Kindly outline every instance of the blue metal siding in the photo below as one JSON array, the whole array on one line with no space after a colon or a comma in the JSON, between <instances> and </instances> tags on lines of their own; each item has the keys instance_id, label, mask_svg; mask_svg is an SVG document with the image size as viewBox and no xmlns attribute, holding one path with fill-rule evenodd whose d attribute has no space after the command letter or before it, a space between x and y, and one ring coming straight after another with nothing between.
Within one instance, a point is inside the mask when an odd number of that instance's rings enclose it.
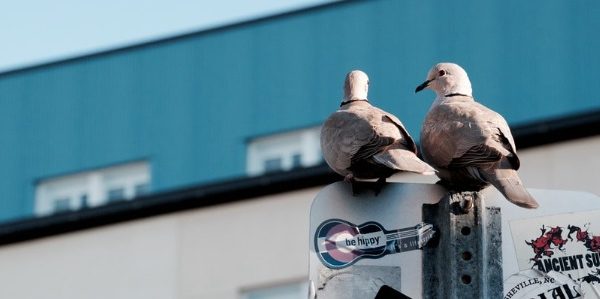
<instances>
[{"instance_id":1,"label":"blue metal siding","mask_svg":"<svg viewBox=\"0 0 600 299\"><path fill-rule=\"evenodd\" d=\"M370 99L377 105L398 115L416 138L423 117L434 96L431 92L414 95L414 87L425 79L426 71L437 61L453 61L463 65L470 75L476 98L503 114L513 124L599 108L597 71L600 67L600 2L552 1L457 1L450 2L381 0L345 3L164 41L19 71L0 74L0 219L19 217L32 213L35 179L132 160L147 159L151 162L154 190L163 190L189 184L243 175L245 166L245 142L248 137L318 124L339 105L343 75L354 67L365 70L371 77Z\"/></svg>"}]
</instances>

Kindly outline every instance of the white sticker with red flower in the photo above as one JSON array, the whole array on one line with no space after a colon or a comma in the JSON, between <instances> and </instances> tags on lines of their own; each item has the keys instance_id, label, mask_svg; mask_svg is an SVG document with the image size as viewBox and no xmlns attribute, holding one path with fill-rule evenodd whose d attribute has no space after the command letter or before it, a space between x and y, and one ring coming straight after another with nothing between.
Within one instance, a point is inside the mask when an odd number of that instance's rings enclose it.
<instances>
[{"instance_id":1,"label":"white sticker with red flower","mask_svg":"<svg viewBox=\"0 0 600 299\"><path fill-rule=\"evenodd\" d=\"M600 211L590 211L510 221L510 225L513 239L515 246L519 270L535 269L545 273L552 271L559 272L569 277L579 284L584 283L589 284L595 287L600 287Z\"/></svg>"}]
</instances>

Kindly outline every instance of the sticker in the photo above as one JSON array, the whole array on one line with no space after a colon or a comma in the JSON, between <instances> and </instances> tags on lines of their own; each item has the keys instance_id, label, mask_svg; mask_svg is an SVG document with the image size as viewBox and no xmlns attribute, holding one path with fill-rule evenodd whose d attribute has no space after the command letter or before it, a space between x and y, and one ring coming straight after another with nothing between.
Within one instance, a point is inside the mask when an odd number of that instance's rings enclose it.
<instances>
[{"instance_id":1,"label":"sticker","mask_svg":"<svg viewBox=\"0 0 600 299\"><path fill-rule=\"evenodd\" d=\"M526 270L511 276L504 281L504 299L545 299L558 298L565 299L584 298L580 285L568 277L560 273L553 271L546 273L534 269Z\"/></svg>"},{"instance_id":2,"label":"sticker","mask_svg":"<svg viewBox=\"0 0 600 299\"><path fill-rule=\"evenodd\" d=\"M589 212L564 214L545 217L511 221L511 229L516 251L518 265L520 270L533 269L546 273L553 271L565 274L579 284L588 283L594 286L600 286L600 211L591 211Z\"/></svg>"},{"instance_id":3,"label":"sticker","mask_svg":"<svg viewBox=\"0 0 600 299\"><path fill-rule=\"evenodd\" d=\"M319 278L316 287L316 298L341 299L355 299L376 298L383 287L386 286L398 291L401 289L401 266L395 266L354 265L343 269L330 269L326 267L322 267L319 272ZM384 298L397 298L389 296Z\"/></svg>"},{"instance_id":4,"label":"sticker","mask_svg":"<svg viewBox=\"0 0 600 299\"><path fill-rule=\"evenodd\" d=\"M339 219L329 219L320 224L315 233L315 250L319 258L324 265L333 269L340 269L351 265L363 258L368 258L377 259L389 254L403 252L421 248L431 239L435 232L432 225L424 223L411 227L388 231L384 229L382 225L376 222L368 222L361 225L357 226L347 221Z\"/></svg>"}]
</instances>

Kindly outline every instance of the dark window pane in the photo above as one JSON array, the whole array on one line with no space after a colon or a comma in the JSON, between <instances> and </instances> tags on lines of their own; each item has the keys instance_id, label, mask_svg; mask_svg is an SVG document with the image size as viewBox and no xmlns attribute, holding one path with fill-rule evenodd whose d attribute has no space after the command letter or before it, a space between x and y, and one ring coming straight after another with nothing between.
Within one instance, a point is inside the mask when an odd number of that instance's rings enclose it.
<instances>
[{"instance_id":1,"label":"dark window pane","mask_svg":"<svg viewBox=\"0 0 600 299\"><path fill-rule=\"evenodd\" d=\"M112 189L108 190L107 197L108 202L112 202L116 201L123 200L125 196L124 188L114 188L116 189Z\"/></svg>"},{"instance_id":2,"label":"dark window pane","mask_svg":"<svg viewBox=\"0 0 600 299\"><path fill-rule=\"evenodd\" d=\"M89 206L88 199L88 195L86 194L82 194L80 197L80 205L81 209L88 208Z\"/></svg>"},{"instance_id":3,"label":"dark window pane","mask_svg":"<svg viewBox=\"0 0 600 299\"><path fill-rule=\"evenodd\" d=\"M302 155L298 153L292 156L292 168L297 168L302 167Z\"/></svg>"},{"instance_id":4,"label":"dark window pane","mask_svg":"<svg viewBox=\"0 0 600 299\"><path fill-rule=\"evenodd\" d=\"M139 196L150 193L149 192L149 184L143 183L145 184L139 184L134 187L135 196Z\"/></svg>"},{"instance_id":5,"label":"dark window pane","mask_svg":"<svg viewBox=\"0 0 600 299\"><path fill-rule=\"evenodd\" d=\"M264 165L265 172L272 172L281 171L282 169L282 162L281 158L272 158L274 159L269 159L265 160Z\"/></svg>"},{"instance_id":6,"label":"dark window pane","mask_svg":"<svg viewBox=\"0 0 600 299\"><path fill-rule=\"evenodd\" d=\"M57 213L69 211L71 209L70 206L70 199L68 198L58 198L53 201L53 209L54 213Z\"/></svg>"}]
</instances>

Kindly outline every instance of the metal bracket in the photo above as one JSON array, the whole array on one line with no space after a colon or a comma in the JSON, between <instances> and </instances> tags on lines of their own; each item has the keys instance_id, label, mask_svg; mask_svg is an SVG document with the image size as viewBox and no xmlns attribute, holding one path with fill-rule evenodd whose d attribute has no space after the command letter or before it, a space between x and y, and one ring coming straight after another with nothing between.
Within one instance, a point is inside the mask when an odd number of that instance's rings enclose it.
<instances>
[{"instance_id":1,"label":"metal bracket","mask_svg":"<svg viewBox=\"0 0 600 299\"><path fill-rule=\"evenodd\" d=\"M451 193L444 197L436 204L424 204L422 210L424 222L433 224L437 234L424 248L423 261L423 297L428 299L439 298L502 298L503 294L502 267L502 244L500 207L486 207L481 195L476 192Z\"/></svg>"}]
</instances>

